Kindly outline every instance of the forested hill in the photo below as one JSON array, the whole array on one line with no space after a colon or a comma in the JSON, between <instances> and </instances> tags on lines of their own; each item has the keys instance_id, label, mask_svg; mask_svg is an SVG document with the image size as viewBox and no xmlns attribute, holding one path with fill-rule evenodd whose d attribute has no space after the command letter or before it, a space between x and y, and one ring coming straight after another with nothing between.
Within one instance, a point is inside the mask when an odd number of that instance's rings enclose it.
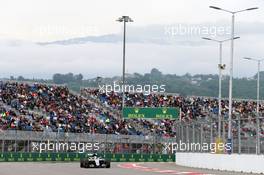
<instances>
[{"instance_id":1,"label":"forested hill","mask_svg":"<svg viewBox=\"0 0 264 175\"><path fill-rule=\"evenodd\" d=\"M218 75L211 75L213 74L205 75L200 74L196 75L185 74L181 76L173 74L164 74L154 67L150 72L151 73L139 74L140 73L128 74L126 76L127 84L132 85L165 85L166 92L171 93L178 93L184 96L190 95L201 96L205 96L218 97ZM103 77L96 77L92 79L84 79L82 74L75 75L71 73L65 74L54 74L52 80L33 80L38 81L59 84L65 84L69 86L72 90L79 91L81 87L98 87L98 84L109 84L115 82L120 82L120 77L116 76L116 77L107 78ZM233 83L233 94L234 98L241 98L256 99L256 76L249 78L234 78ZM223 76L222 85L222 97L228 97L229 76ZM264 72L261 72L260 77L260 93L261 99L264 99ZM12 77L13 80L22 80L33 81L21 77L16 78Z\"/></svg>"}]
</instances>

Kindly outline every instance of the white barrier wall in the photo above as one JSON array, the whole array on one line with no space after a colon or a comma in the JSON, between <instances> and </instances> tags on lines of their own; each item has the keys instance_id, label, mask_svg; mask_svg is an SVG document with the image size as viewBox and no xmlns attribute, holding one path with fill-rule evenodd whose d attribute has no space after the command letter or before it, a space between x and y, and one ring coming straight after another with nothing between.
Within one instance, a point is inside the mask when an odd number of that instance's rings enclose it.
<instances>
[{"instance_id":1,"label":"white barrier wall","mask_svg":"<svg viewBox=\"0 0 264 175\"><path fill-rule=\"evenodd\" d=\"M264 156L262 155L241 155L235 154L229 155L225 154L221 154L199 153L176 153L176 164L178 165L196 168L202 168L218 170L235 171L239 172L256 173L264 173Z\"/></svg>"}]
</instances>

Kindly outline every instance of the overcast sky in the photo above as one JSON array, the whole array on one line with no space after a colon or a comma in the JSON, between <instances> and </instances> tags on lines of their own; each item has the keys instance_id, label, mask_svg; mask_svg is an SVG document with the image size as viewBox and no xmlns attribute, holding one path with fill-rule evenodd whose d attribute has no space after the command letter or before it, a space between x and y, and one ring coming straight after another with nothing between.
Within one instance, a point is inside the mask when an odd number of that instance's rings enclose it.
<instances>
[{"instance_id":1,"label":"overcast sky","mask_svg":"<svg viewBox=\"0 0 264 175\"><path fill-rule=\"evenodd\" d=\"M78 37L97 36L112 34L121 36L122 26L115 21L119 16L128 15L135 21L128 25L127 66L127 72L131 73L136 72L144 73L155 67L163 72L182 75L188 72L192 74L203 73L217 73L218 55L218 44L199 40L204 36L219 39L226 39L230 33L229 25L231 18L230 14L207 8L212 5L232 10L238 10L258 6L259 10L238 14L236 18L236 33L242 38L236 42L235 51L236 49L234 72L235 76L252 76L256 71L256 64L242 60L241 57L246 56L264 58L263 48L264 44L264 0L204 0L200 1L194 0L68 0L10 0L1 2L0 9L0 55L1 77L13 75L23 75L30 78L35 77L50 78L53 73L59 72L63 73L70 72L84 74L86 78L98 76L107 76L120 75L122 71L122 42L90 42L83 44L74 44L66 45L54 44L42 46L34 43L41 42L46 42L69 39ZM225 43L224 48L224 62L229 66L230 48L230 43ZM191 31L192 27L200 31Z\"/></svg>"}]
</instances>

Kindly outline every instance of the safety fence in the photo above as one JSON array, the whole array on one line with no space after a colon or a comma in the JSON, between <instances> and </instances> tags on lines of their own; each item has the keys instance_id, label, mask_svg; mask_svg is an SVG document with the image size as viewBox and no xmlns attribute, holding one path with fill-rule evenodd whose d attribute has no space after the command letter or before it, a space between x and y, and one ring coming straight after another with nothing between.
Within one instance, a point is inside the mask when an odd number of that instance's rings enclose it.
<instances>
[{"instance_id":1,"label":"safety fence","mask_svg":"<svg viewBox=\"0 0 264 175\"><path fill-rule=\"evenodd\" d=\"M208 145L213 143L213 144L218 142L218 137L224 143L228 143L228 120L221 120L220 138L219 136L218 124L218 120L217 116L213 116L210 118L205 118L204 120L188 122L179 122L175 124L176 131L177 133L177 137L176 141L180 146L180 143L195 144L203 145L206 144ZM237 119L232 119L232 138L231 147L232 145L231 153L244 154L256 154L257 148L256 123L250 125L243 119L238 116ZM260 137L259 153L264 154L264 137ZM180 152L211 152L211 150L202 150L202 149L198 151L196 150L177 150Z\"/></svg>"},{"instance_id":2,"label":"safety fence","mask_svg":"<svg viewBox=\"0 0 264 175\"><path fill-rule=\"evenodd\" d=\"M22 162L29 161L27 162L44 161L79 161L84 158L88 155L84 153L24 153L10 152L8 153L1 153L0 156L0 162ZM104 157L104 158L113 162L175 162L175 156L173 155L157 154L111 154L107 153L105 154L98 154L98 156Z\"/></svg>"},{"instance_id":3,"label":"safety fence","mask_svg":"<svg viewBox=\"0 0 264 175\"><path fill-rule=\"evenodd\" d=\"M56 152L60 153L67 152L79 152L81 153L89 151L93 151L98 153L127 154L170 154L173 152L165 151L164 153L164 148L167 143L175 142L176 138L171 138L147 136L122 135L100 134L78 133L70 133L48 132L16 131L18 130L7 130L1 132L0 137L0 153L11 152L41 153L48 152Z\"/></svg>"}]
</instances>

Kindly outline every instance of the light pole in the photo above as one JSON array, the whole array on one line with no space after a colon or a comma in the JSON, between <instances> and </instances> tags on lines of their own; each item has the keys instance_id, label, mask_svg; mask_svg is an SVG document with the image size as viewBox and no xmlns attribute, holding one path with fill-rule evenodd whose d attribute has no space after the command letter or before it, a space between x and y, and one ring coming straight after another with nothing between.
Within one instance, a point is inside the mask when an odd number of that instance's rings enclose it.
<instances>
[{"instance_id":1,"label":"light pole","mask_svg":"<svg viewBox=\"0 0 264 175\"><path fill-rule=\"evenodd\" d=\"M225 68L225 64L222 64L222 47L223 43L231 40L232 39L221 40L217 40L210 38L203 37L202 39L211 41L219 43L219 66L218 64L219 72L219 88L218 105L218 109L219 107L218 112L218 138L222 137L221 136L221 114L222 108L221 104L222 92L222 70L226 69ZM239 37L235 37L234 40L237 39L241 38Z\"/></svg>"},{"instance_id":2,"label":"light pole","mask_svg":"<svg viewBox=\"0 0 264 175\"><path fill-rule=\"evenodd\" d=\"M123 22L123 65L122 80L122 89L121 87L122 91L122 110L123 110L125 103L125 57L126 41L126 23L129 22L133 22L133 20L128 16L123 16L117 19L118 22Z\"/></svg>"},{"instance_id":3,"label":"light pole","mask_svg":"<svg viewBox=\"0 0 264 175\"><path fill-rule=\"evenodd\" d=\"M260 133L260 128L259 109L260 99L259 101L260 95L260 91L259 93L260 89L260 65L263 60L264 62L264 59L256 59L247 57L243 57L245 58L243 59L250 60L254 61L258 63L258 67L257 80L257 115L256 119L257 123L257 128L256 126L257 131L256 135L257 137L256 150L256 154L260 154L260 136L259 131Z\"/></svg>"},{"instance_id":4,"label":"light pole","mask_svg":"<svg viewBox=\"0 0 264 175\"><path fill-rule=\"evenodd\" d=\"M210 6L210 8L217 10L219 10L230 13L232 14L232 18L231 39L231 47L230 64L230 68L229 91L229 109L228 126L228 139L231 144L232 142L231 138L232 122L232 87L233 71L233 67L234 49L234 41L235 29L234 31L235 23L235 14L246 11L249 11L258 9L258 7L250 8L242 10L236 11L231 11L217 7L213 6Z\"/></svg>"}]
</instances>

